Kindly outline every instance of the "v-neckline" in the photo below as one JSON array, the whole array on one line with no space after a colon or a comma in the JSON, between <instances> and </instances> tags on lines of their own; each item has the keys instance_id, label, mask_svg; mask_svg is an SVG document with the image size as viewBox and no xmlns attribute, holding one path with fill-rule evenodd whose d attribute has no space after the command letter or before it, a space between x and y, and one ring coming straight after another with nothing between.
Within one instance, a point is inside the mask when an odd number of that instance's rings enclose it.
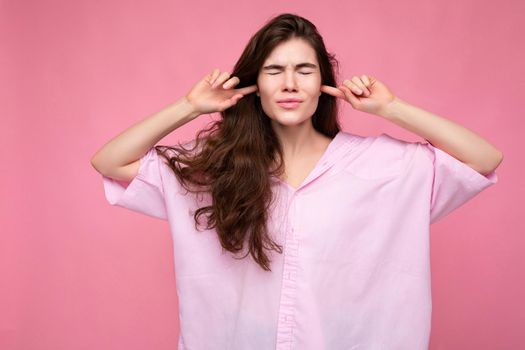
<instances>
[{"instance_id":1,"label":"v-neckline","mask_svg":"<svg viewBox=\"0 0 525 350\"><path fill-rule=\"evenodd\" d=\"M325 161L335 144L336 140L342 134L342 130L339 130L337 134L331 140L321 156L312 169L299 185L297 188L291 185L285 180L284 180L277 176L277 180L281 183L286 186L294 192L295 192L301 189L313 175L317 170Z\"/></svg>"}]
</instances>

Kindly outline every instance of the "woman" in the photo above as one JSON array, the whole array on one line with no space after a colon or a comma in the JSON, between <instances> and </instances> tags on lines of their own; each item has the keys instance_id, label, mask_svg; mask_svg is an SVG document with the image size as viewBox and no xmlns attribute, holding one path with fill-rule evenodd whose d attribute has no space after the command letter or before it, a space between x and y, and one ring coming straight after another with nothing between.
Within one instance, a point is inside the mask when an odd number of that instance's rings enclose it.
<instances>
[{"instance_id":1,"label":"woman","mask_svg":"<svg viewBox=\"0 0 525 350\"><path fill-rule=\"evenodd\" d=\"M464 127L416 107L396 97L383 83L369 75L356 76L337 85L334 77L335 57L327 52L322 38L310 21L293 14L283 14L270 20L252 37L231 73L215 70L201 79L182 99L136 124L106 144L92 159L93 166L103 175L105 193L108 202L169 221L172 234L181 326L179 349L425 349L428 345L431 312L428 233L429 226L498 180L494 170L502 160L502 153L484 139ZM365 137L341 131L336 117L338 100L349 102L355 109L383 117L425 138L429 143L410 143L385 135ZM222 118L198 133L196 140L181 147L154 146L161 138L200 115L219 111ZM206 230L198 230L199 218L206 213Z\"/></svg>"}]
</instances>

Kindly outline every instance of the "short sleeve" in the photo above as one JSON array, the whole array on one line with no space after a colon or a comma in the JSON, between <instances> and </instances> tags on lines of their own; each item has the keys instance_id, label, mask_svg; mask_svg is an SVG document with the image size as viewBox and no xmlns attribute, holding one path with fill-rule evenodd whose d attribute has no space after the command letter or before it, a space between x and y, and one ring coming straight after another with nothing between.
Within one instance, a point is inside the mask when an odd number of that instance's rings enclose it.
<instances>
[{"instance_id":1,"label":"short sleeve","mask_svg":"<svg viewBox=\"0 0 525 350\"><path fill-rule=\"evenodd\" d=\"M431 173L432 178L431 185L430 212L430 223L436 222L468 201L486 188L498 182L498 177L495 170L485 176L459 160L438 148L427 142L416 142L417 147L416 152L425 153L423 158L420 154L418 159L422 159L428 163L432 170Z\"/></svg>"},{"instance_id":2,"label":"short sleeve","mask_svg":"<svg viewBox=\"0 0 525 350\"><path fill-rule=\"evenodd\" d=\"M165 165L162 160L158 155L155 148L153 146L145 155L140 158L140 165L138 173L132 181L127 186L122 182L102 175L105 197L110 204L126 208L131 210L137 212L161 219L167 220L167 213L164 194L164 189L162 177L162 167Z\"/></svg>"}]
</instances>

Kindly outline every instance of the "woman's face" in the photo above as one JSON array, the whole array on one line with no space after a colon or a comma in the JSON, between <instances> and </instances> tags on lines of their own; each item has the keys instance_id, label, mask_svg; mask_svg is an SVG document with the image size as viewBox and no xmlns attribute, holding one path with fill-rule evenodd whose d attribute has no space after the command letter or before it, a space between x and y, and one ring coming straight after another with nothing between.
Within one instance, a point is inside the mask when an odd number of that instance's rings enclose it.
<instances>
[{"instance_id":1,"label":"woman's face","mask_svg":"<svg viewBox=\"0 0 525 350\"><path fill-rule=\"evenodd\" d=\"M263 110L272 120L272 124L276 123L288 126L297 125L309 120L316 110L321 92L321 77L315 51L305 40L294 38L278 45L266 59L258 74L257 84ZM299 99L300 103L278 103L285 99Z\"/></svg>"}]
</instances>

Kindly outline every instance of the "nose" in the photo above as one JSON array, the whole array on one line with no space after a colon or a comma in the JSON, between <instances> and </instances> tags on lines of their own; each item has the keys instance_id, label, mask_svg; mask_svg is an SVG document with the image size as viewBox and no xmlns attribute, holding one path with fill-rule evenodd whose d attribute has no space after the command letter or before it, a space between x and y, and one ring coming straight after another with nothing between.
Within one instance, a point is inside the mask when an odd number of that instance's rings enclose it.
<instances>
[{"instance_id":1,"label":"nose","mask_svg":"<svg viewBox=\"0 0 525 350\"><path fill-rule=\"evenodd\" d=\"M283 87L285 91L296 91L297 89L297 85L295 73L296 72L288 70L284 72L283 77L284 75Z\"/></svg>"}]
</instances>

